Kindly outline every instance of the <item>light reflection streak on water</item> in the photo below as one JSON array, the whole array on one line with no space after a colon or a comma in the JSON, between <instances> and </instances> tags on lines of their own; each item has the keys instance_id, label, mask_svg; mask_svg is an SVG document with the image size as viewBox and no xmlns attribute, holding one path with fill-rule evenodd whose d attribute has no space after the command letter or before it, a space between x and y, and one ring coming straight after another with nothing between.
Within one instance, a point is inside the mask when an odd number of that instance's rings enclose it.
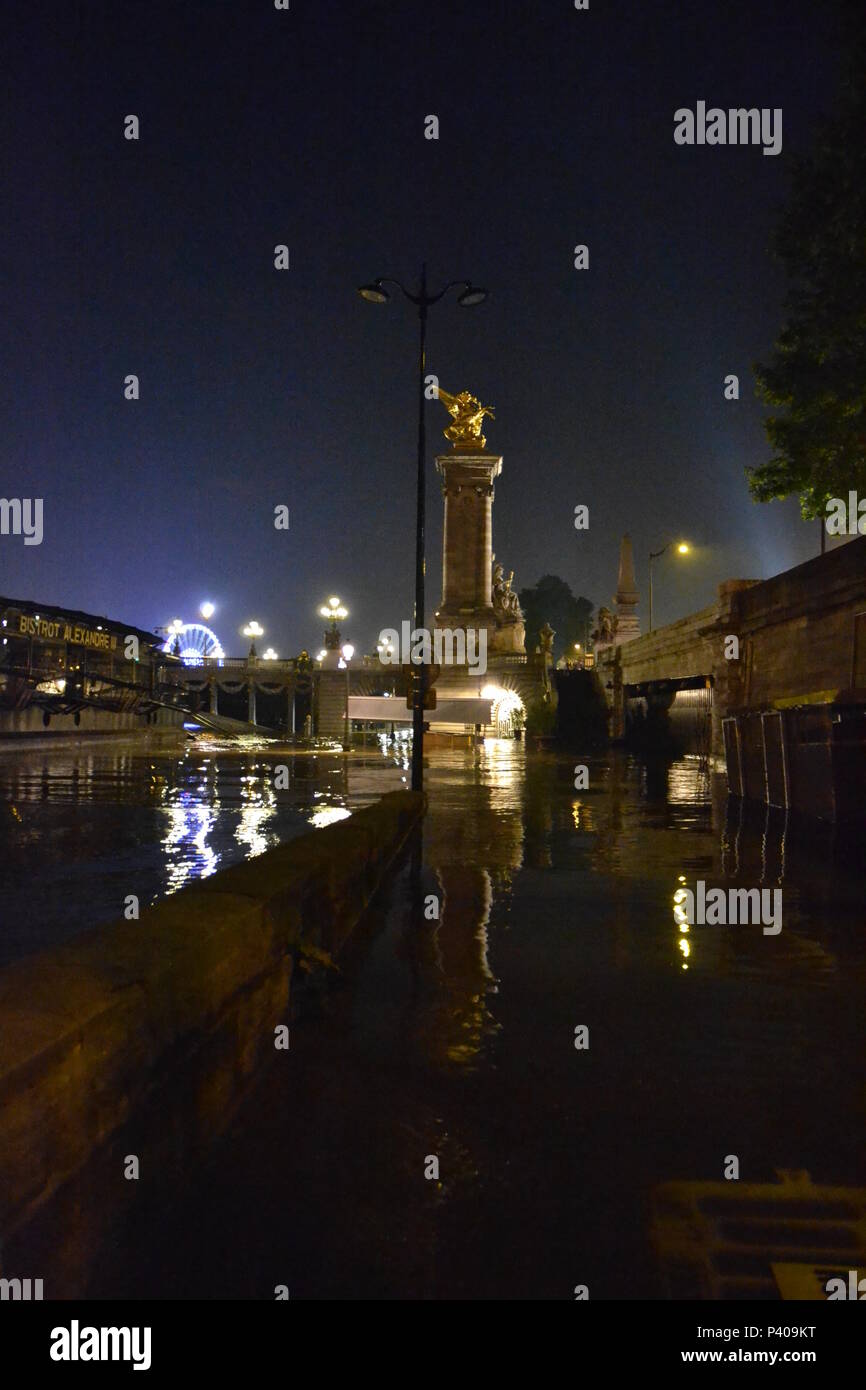
<instances>
[{"instance_id":1,"label":"light reflection streak on water","mask_svg":"<svg viewBox=\"0 0 866 1390\"><path fill-rule=\"evenodd\" d=\"M684 875L679 875L677 888L673 895L673 914L678 928L677 947L685 959L682 962L682 970L687 971L689 967L688 961L692 953L693 945L688 938L690 927L685 906L686 896L686 891L684 887L686 880Z\"/></svg>"},{"instance_id":2,"label":"light reflection streak on water","mask_svg":"<svg viewBox=\"0 0 866 1390\"><path fill-rule=\"evenodd\" d=\"M165 859L166 893L176 892L191 878L205 877L215 872L220 858L206 842L216 819L216 812L188 792L179 792L177 801L166 806L167 829L161 841Z\"/></svg>"},{"instance_id":3,"label":"light reflection streak on water","mask_svg":"<svg viewBox=\"0 0 866 1390\"><path fill-rule=\"evenodd\" d=\"M411 731L407 729L395 729L393 735L385 732L378 733L376 740L382 756L392 761L399 767L408 770L411 762Z\"/></svg>"},{"instance_id":4,"label":"light reflection streak on water","mask_svg":"<svg viewBox=\"0 0 866 1390\"><path fill-rule=\"evenodd\" d=\"M310 824L317 828L322 828L351 816L351 812L344 807L337 806L319 807L308 819Z\"/></svg>"},{"instance_id":5,"label":"light reflection streak on water","mask_svg":"<svg viewBox=\"0 0 866 1390\"><path fill-rule=\"evenodd\" d=\"M256 857L279 843L279 838L273 830L268 830L269 822L273 822L277 808L277 797L270 784L266 782L258 793L250 786L241 788L241 794L244 804L241 810L239 823L235 831L235 839L239 844L247 846L247 858ZM253 784L261 780L254 775L241 780Z\"/></svg>"}]
</instances>

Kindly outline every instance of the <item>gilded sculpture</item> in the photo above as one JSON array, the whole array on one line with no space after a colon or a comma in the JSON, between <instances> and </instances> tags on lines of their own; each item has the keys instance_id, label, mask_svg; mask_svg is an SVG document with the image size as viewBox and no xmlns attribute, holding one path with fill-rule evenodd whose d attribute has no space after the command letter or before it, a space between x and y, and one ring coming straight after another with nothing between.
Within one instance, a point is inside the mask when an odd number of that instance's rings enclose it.
<instances>
[{"instance_id":1,"label":"gilded sculpture","mask_svg":"<svg viewBox=\"0 0 866 1390\"><path fill-rule=\"evenodd\" d=\"M482 422L485 416L495 418L493 407L481 405L480 401L465 390L454 396L438 387L438 398L448 410L453 422L444 432L445 437L450 441L455 449L468 446L474 449L485 449L486 439L481 433Z\"/></svg>"}]
</instances>

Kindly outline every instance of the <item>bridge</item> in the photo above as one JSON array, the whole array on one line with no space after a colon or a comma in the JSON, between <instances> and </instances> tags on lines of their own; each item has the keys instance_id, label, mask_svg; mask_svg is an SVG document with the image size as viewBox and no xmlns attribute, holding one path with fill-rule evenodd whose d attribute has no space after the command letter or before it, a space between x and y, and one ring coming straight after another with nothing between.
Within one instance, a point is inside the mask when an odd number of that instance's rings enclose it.
<instances>
[{"instance_id":1,"label":"bridge","mask_svg":"<svg viewBox=\"0 0 866 1390\"><path fill-rule=\"evenodd\" d=\"M596 645L596 667L610 707L612 736L624 739L642 719L658 732L678 709L700 700L709 717L708 752L726 761L731 791L776 805L821 813L832 819L847 819L862 799L866 776L866 537L859 538L765 581L730 580L719 585L717 601L700 611L646 635Z\"/></svg>"}]
</instances>

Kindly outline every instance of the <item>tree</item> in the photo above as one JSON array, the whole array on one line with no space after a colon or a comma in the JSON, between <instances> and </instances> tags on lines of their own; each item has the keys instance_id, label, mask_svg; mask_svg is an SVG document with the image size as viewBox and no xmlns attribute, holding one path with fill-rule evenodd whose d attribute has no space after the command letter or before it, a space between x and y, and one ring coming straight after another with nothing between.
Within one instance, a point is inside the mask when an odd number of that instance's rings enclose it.
<instances>
[{"instance_id":1,"label":"tree","mask_svg":"<svg viewBox=\"0 0 866 1390\"><path fill-rule=\"evenodd\" d=\"M569 585L556 575L545 575L532 587L522 589L518 594L525 621L527 650L533 651L540 642L540 630L547 621L554 630L554 659L567 651L574 653L574 643L579 641L585 650L594 605L584 597L575 598Z\"/></svg>"},{"instance_id":2,"label":"tree","mask_svg":"<svg viewBox=\"0 0 866 1390\"><path fill-rule=\"evenodd\" d=\"M773 239L773 250L784 265L788 279L787 318L768 363L755 365L759 397L776 412L766 419L765 428L774 453L769 462L747 471L752 498L762 502L797 494L804 519L824 515L829 497L847 498L850 489L866 495L866 91L860 75L866 51L862 30L850 48L856 59L836 117L822 125L812 153L796 167L790 199Z\"/></svg>"}]
</instances>

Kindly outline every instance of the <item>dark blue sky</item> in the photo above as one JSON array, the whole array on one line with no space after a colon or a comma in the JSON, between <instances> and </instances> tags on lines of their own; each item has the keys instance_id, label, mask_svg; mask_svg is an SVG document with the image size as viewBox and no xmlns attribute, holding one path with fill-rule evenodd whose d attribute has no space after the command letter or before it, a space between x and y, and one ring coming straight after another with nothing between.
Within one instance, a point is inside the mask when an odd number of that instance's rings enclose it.
<instances>
[{"instance_id":1,"label":"dark blue sky","mask_svg":"<svg viewBox=\"0 0 866 1390\"><path fill-rule=\"evenodd\" d=\"M769 349L781 322L783 285L766 249L794 156L808 147L818 116L832 105L839 65L834 7L782 0L594 1L586 14L566 0L449 3L294 0L287 14L266 1L128 1L19 7L4 18L2 495L44 498L45 538L40 548L0 537L0 592L100 613L146 627L193 615L203 597L219 604L213 623L230 652L243 650L237 628L254 616L282 655L319 643L318 603L337 592L352 612L345 634L367 649L378 631L411 616L414 540L416 321L404 301L377 309L356 298L355 286L380 274L411 279L426 255L432 279L472 278L491 289L489 302L470 312L447 300L430 313L429 366L452 393L466 387L497 408L486 437L505 459L494 508L494 549L522 587L553 571L597 604L611 601L621 531L634 535L638 584L645 595L646 551L681 533L698 547L692 560L662 562L656 590L659 623L709 602L720 579L770 575L815 553L818 525L800 523L796 502L760 507L749 500L743 468L768 456L750 365ZM676 147L673 113L696 104L783 108L784 149L775 159L752 147ZM440 594L441 500L432 461L448 416L430 403L428 607ZM442 123L439 142L424 140L424 117L435 112ZM273 270L273 246L290 245L291 270ZM573 246L590 245L590 271L573 270ZM739 373L741 401L724 401L723 378ZM273 530L273 507L290 506L290 532ZM141 400L123 401L126 374L141 377ZM141 140L123 140L125 114L140 116ZM574 532L575 504L590 506L590 531Z\"/></svg>"}]
</instances>

